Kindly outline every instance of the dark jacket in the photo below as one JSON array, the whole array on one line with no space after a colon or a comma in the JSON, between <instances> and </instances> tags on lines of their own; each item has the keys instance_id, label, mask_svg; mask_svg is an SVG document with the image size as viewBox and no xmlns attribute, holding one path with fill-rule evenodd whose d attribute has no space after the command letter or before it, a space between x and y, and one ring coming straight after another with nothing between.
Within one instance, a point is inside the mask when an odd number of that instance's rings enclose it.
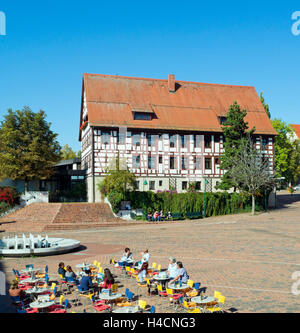
<instances>
[{"instance_id":1,"label":"dark jacket","mask_svg":"<svg viewBox=\"0 0 300 333\"><path fill-rule=\"evenodd\" d=\"M145 270L147 271L148 267L148 262L144 262L141 267L138 271L138 273L140 273Z\"/></svg>"}]
</instances>

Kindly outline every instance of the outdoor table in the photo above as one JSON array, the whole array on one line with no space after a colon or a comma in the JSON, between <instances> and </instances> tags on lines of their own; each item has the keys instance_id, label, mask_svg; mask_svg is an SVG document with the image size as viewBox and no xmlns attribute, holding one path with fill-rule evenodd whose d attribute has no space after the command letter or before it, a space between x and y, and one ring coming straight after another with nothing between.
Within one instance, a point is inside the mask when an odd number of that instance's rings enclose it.
<instances>
[{"instance_id":1,"label":"outdoor table","mask_svg":"<svg viewBox=\"0 0 300 333\"><path fill-rule=\"evenodd\" d=\"M35 288L35 287L31 289L27 289L25 292L30 295L30 297L34 296L35 295L41 294L46 292L50 292L51 290L52 289L44 288Z\"/></svg>"},{"instance_id":2,"label":"outdoor table","mask_svg":"<svg viewBox=\"0 0 300 333\"><path fill-rule=\"evenodd\" d=\"M203 299L201 299L201 296L191 297L191 302L193 302L197 304L201 304L203 305L211 303L216 301L218 300L214 297L210 296L203 296Z\"/></svg>"},{"instance_id":3,"label":"outdoor table","mask_svg":"<svg viewBox=\"0 0 300 333\"><path fill-rule=\"evenodd\" d=\"M139 310L138 306L124 306L126 307L121 307L116 309L113 311L111 312L116 313L137 313L141 311Z\"/></svg>"},{"instance_id":4,"label":"outdoor table","mask_svg":"<svg viewBox=\"0 0 300 333\"><path fill-rule=\"evenodd\" d=\"M27 278L20 281L20 283L24 284L23 283L35 284L40 281L45 280L42 278L33 278L29 277L31 278Z\"/></svg>"},{"instance_id":5,"label":"outdoor table","mask_svg":"<svg viewBox=\"0 0 300 333\"><path fill-rule=\"evenodd\" d=\"M43 310L41 312L47 308L55 304L56 303L52 300L40 302L36 300L36 301L33 302L29 304L31 308L35 308Z\"/></svg>"},{"instance_id":6,"label":"outdoor table","mask_svg":"<svg viewBox=\"0 0 300 333\"><path fill-rule=\"evenodd\" d=\"M122 297L122 294L120 293L112 293L110 296L109 293L99 293L99 298L102 300L109 301L107 302L113 303L113 301Z\"/></svg>"},{"instance_id":7,"label":"outdoor table","mask_svg":"<svg viewBox=\"0 0 300 333\"><path fill-rule=\"evenodd\" d=\"M179 284L175 286L173 282L172 284L168 284L168 288L174 290L184 290L190 288L188 284L182 283L182 286L179 285Z\"/></svg>"},{"instance_id":8,"label":"outdoor table","mask_svg":"<svg viewBox=\"0 0 300 333\"><path fill-rule=\"evenodd\" d=\"M42 270L40 269L42 268L28 268L30 269L26 269L19 271L23 274L29 274L36 273Z\"/></svg>"}]
</instances>

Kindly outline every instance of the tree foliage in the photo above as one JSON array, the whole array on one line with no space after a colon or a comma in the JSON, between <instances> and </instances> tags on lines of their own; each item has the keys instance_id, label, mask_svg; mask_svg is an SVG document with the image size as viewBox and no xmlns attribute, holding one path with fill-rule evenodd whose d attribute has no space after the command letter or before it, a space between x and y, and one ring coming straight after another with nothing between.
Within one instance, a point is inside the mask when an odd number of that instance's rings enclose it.
<instances>
[{"instance_id":1,"label":"tree foliage","mask_svg":"<svg viewBox=\"0 0 300 333\"><path fill-rule=\"evenodd\" d=\"M263 96L263 92L261 92L260 95L260 100L265 110L265 111L269 118L271 118L271 114L269 109L269 105L268 104L267 105Z\"/></svg>"},{"instance_id":2,"label":"tree foliage","mask_svg":"<svg viewBox=\"0 0 300 333\"><path fill-rule=\"evenodd\" d=\"M248 140L244 140L241 144L240 148L238 152L232 159L233 165L228 171L228 173L234 184L239 190L247 193L251 194L252 198L252 215L255 211L255 196L258 191L270 190L274 187L275 183L274 178L270 171L269 160L265 158L261 151L256 148L253 144L250 138Z\"/></svg>"},{"instance_id":3,"label":"tree foliage","mask_svg":"<svg viewBox=\"0 0 300 333\"><path fill-rule=\"evenodd\" d=\"M12 111L10 108L0 125L0 172L2 178L7 178L24 180L27 186L28 181L36 178L41 179L48 179L53 173L53 165L60 160L60 146L56 139L58 134L53 133L50 128L51 124L45 121L46 115L44 111L40 111L37 113L32 112L29 107L25 107L21 110Z\"/></svg>"},{"instance_id":4,"label":"tree foliage","mask_svg":"<svg viewBox=\"0 0 300 333\"><path fill-rule=\"evenodd\" d=\"M81 156L81 151L77 151L79 152L77 153L67 144L65 144L61 150L61 159L63 160L67 160L76 158Z\"/></svg>"},{"instance_id":5,"label":"tree foliage","mask_svg":"<svg viewBox=\"0 0 300 333\"><path fill-rule=\"evenodd\" d=\"M245 109L242 110L235 100L234 103L230 106L228 111L226 115L226 120L222 127L223 132L224 136L224 146L225 152L221 156L221 163L220 167L224 170L229 170L234 166L233 159L238 153L243 140L247 139L252 135L255 130L255 128L248 131L248 123L244 119L247 113ZM234 183L231 178L229 173L226 171L219 184L217 188L224 190L228 190L233 187L234 187Z\"/></svg>"},{"instance_id":6,"label":"tree foliage","mask_svg":"<svg viewBox=\"0 0 300 333\"><path fill-rule=\"evenodd\" d=\"M129 171L127 167L124 167L124 161L121 161L118 156L110 165L110 169L107 170L108 174L103 181L98 184L98 190L104 195L108 196L108 198L111 203L116 199L113 198L117 197L118 201L125 197L126 192L135 190L136 182L136 178L134 174Z\"/></svg>"},{"instance_id":7,"label":"tree foliage","mask_svg":"<svg viewBox=\"0 0 300 333\"><path fill-rule=\"evenodd\" d=\"M275 138L275 161L276 177L284 177L288 183L292 183L294 184L299 180L300 170L300 140L293 140L294 131L292 127L280 119L275 119L271 121L274 128L278 134Z\"/></svg>"}]
</instances>

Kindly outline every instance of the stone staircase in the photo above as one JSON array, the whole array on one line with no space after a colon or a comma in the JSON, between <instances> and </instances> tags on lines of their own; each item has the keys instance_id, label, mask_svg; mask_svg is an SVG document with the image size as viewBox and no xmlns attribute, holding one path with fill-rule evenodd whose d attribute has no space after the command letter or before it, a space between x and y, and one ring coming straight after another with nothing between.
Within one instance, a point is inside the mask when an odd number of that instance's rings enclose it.
<instances>
[{"instance_id":1,"label":"stone staircase","mask_svg":"<svg viewBox=\"0 0 300 333\"><path fill-rule=\"evenodd\" d=\"M100 203L33 203L11 214L0 219L0 230L7 232L36 232L60 230L86 229L91 228L114 226L123 226L139 224L142 222L134 221L125 221L114 216L108 204Z\"/></svg>"}]
</instances>

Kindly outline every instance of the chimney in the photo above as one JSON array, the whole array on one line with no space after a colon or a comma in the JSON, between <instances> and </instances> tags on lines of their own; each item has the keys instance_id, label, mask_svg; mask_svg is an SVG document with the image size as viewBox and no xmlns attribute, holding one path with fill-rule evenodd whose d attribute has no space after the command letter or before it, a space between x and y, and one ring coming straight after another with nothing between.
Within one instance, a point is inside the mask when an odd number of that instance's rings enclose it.
<instances>
[{"instance_id":1,"label":"chimney","mask_svg":"<svg viewBox=\"0 0 300 333\"><path fill-rule=\"evenodd\" d=\"M174 93L175 91L175 75L173 74L169 74L168 77L168 84L169 92Z\"/></svg>"}]
</instances>

